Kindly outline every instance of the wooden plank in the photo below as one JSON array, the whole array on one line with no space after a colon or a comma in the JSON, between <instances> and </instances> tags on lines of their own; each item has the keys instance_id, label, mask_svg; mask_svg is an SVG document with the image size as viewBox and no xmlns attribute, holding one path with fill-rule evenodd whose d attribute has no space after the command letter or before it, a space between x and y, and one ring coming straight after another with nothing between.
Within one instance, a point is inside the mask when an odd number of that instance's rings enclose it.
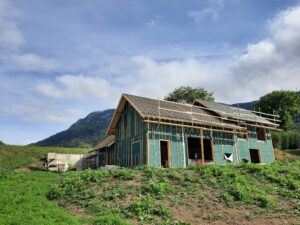
<instances>
[{"instance_id":1,"label":"wooden plank","mask_svg":"<svg viewBox=\"0 0 300 225\"><path fill-rule=\"evenodd\" d=\"M172 167L171 154L170 144L170 140L168 140L168 167L171 168Z\"/></svg>"},{"instance_id":2,"label":"wooden plank","mask_svg":"<svg viewBox=\"0 0 300 225\"><path fill-rule=\"evenodd\" d=\"M147 154L147 166L150 166L150 157L149 144L149 123L147 123L148 125L147 125L146 140L146 144L147 150L146 148Z\"/></svg>"},{"instance_id":3,"label":"wooden plank","mask_svg":"<svg viewBox=\"0 0 300 225\"><path fill-rule=\"evenodd\" d=\"M211 148L211 149L213 161L215 164L215 155L214 150L213 139L210 140Z\"/></svg>"},{"instance_id":4,"label":"wooden plank","mask_svg":"<svg viewBox=\"0 0 300 225\"><path fill-rule=\"evenodd\" d=\"M181 124L166 122L161 122L150 120L144 120L144 122L146 122L156 124L161 124L175 126L191 128L207 130L211 130L216 131L228 133L240 133L245 134L245 132L237 131L222 130L218 129L209 128L194 126L189 125Z\"/></svg>"},{"instance_id":5,"label":"wooden plank","mask_svg":"<svg viewBox=\"0 0 300 225\"><path fill-rule=\"evenodd\" d=\"M261 150L259 148L258 151L259 163L262 163Z\"/></svg>"},{"instance_id":6,"label":"wooden plank","mask_svg":"<svg viewBox=\"0 0 300 225\"><path fill-rule=\"evenodd\" d=\"M267 141L267 135L266 128L263 128L264 135L264 139L266 143Z\"/></svg>"},{"instance_id":7,"label":"wooden plank","mask_svg":"<svg viewBox=\"0 0 300 225\"><path fill-rule=\"evenodd\" d=\"M205 161L204 160L204 149L203 134L203 128L201 128L200 131L200 135L201 135L200 139L201 143L201 161L202 163L200 164L204 165Z\"/></svg>"}]
</instances>

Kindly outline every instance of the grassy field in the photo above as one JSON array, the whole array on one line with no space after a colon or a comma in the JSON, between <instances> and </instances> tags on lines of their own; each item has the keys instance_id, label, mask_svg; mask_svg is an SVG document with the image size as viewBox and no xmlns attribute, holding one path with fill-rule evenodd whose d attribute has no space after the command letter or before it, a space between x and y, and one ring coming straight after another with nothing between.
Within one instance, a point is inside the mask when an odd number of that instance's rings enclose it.
<instances>
[{"instance_id":1,"label":"grassy field","mask_svg":"<svg viewBox=\"0 0 300 225\"><path fill-rule=\"evenodd\" d=\"M76 224L81 224L78 218L71 216L64 209L60 208L54 203L49 201L46 196L49 186L53 184L53 181L57 179L59 175L54 173L39 171L33 171L35 172L20 173L12 172L0 174L0 225L19 225L23 224L25 225L29 224L33 225Z\"/></svg>"},{"instance_id":2,"label":"grassy field","mask_svg":"<svg viewBox=\"0 0 300 225\"><path fill-rule=\"evenodd\" d=\"M94 224L103 224L107 220L115 220L117 225L130 223L139 224L204 224L208 223L221 224L251 224L255 223L264 224L274 223L279 224L299 224L300 220L300 161L292 162L278 162L271 165L259 165L249 164L239 165L194 167L187 169L158 169L142 168L110 171L101 171L87 170L82 173L65 173L56 184L52 185L48 193L48 198L58 203L61 207L70 209L70 213L75 215L93 218Z\"/></svg>"},{"instance_id":3,"label":"grassy field","mask_svg":"<svg viewBox=\"0 0 300 225\"><path fill-rule=\"evenodd\" d=\"M60 174L44 171L41 163L41 159L45 158L48 152L65 153L86 153L91 149L48 147L26 146L13 146L0 144L0 225L12 225L29 224L33 225L76 224L84 224L80 218L71 215L65 210L57 206L56 203L49 201L46 196L50 186L60 177ZM32 168L32 171L27 168Z\"/></svg>"},{"instance_id":4,"label":"grassy field","mask_svg":"<svg viewBox=\"0 0 300 225\"><path fill-rule=\"evenodd\" d=\"M0 191L0 225L30 224L34 225L75 224L99 225L154 224L165 225L214 224L300 224L300 160L296 149L292 153L276 151L276 157L284 161L274 163L270 165L258 165L248 164L240 165L193 167L186 169L152 169L145 167L133 169L106 171L99 171L87 170L83 172L68 172L64 174L59 174L41 170L41 168L31 169L18 169L38 165L39 159L45 157L47 152L75 153L84 153L89 149L47 148L28 146L7 146L1 145L0 150Z\"/></svg>"},{"instance_id":5,"label":"grassy field","mask_svg":"<svg viewBox=\"0 0 300 225\"><path fill-rule=\"evenodd\" d=\"M53 147L49 147L27 146L18 146L6 145L2 144L1 146L0 144L0 172L13 170L19 168L25 167L30 165L31 164L37 163L43 158L45 158L48 152L65 153L81 154L86 153L92 149L76 148L71 148Z\"/></svg>"}]
</instances>

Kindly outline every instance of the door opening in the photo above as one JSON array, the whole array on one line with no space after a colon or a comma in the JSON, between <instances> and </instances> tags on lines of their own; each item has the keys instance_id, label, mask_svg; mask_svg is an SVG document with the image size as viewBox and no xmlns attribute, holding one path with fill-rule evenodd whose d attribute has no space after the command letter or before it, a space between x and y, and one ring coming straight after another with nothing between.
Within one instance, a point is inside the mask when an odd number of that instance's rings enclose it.
<instances>
[{"instance_id":1,"label":"door opening","mask_svg":"<svg viewBox=\"0 0 300 225\"><path fill-rule=\"evenodd\" d=\"M254 163L258 163L262 162L260 160L259 150L257 149L250 149L250 154L251 162Z\"/></svg>"},{"instance_id":2,"label":"door opening","mask_svg":"<svg viewBox=\"0 0 300 225\"><path fill-rule=\"evenodd\" d=\"M190 138L192 137L188 138L188 150L189 164L192 165L200 165L201 163L201 139L199 138Z\"/></svg>"},{"instance_id":3,"label":"door opening","mask_svg":"<svg viewBox=\"0 0 300 225\"><path fill-rule=\"evenodd\" d=\"M205 139L204 137L203 141L204 149L204 158L205 162L209 162L213 161L212 143L210 142L213 140L209 139Z\"/></svg>"},{"instance_id":4,"label":"door opening","mask_svg":"<svg viewBox=\"0 0 300 225\"><path fill-rule=\"evenodd\" d=\"M169 146L169 142L167 141L160 141L160 147L161 163L161 167L170 167L170 163Z\"/></svg>"}]
</instances>

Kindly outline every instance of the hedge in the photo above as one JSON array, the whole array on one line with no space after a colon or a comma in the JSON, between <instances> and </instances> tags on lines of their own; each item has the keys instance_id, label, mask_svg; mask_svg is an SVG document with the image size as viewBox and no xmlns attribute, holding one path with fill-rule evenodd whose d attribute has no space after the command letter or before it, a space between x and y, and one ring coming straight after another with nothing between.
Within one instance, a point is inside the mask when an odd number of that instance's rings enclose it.
<instances>
[{"instance_id":1,"label":"hedge","mask_svg":"<svg viewBox=\"0 0 300 225\"><path fill-rule=\"evenodd\" d=\"M295 149L300 148L300 132L292 131L281 131L279 132L272 132L272 139L274 148L281 149Z\"/></svg>"}]
</instances>

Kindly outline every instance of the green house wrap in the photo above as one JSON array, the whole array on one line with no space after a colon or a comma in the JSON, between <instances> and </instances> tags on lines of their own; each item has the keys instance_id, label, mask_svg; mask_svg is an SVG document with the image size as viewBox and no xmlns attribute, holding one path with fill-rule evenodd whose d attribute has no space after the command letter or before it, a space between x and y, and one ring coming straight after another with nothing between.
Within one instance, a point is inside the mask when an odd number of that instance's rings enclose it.
<instances>
[{"instance_id":1,"label":"green house wrap","mask_svg":"<svg viewBox=\"0 0 300 225\"><path fill-rule=\"evenodd\" d=\"M145 165L153 167L165 167L184 168L192 165L221 164L249 162L256 163L270 163L275 160L272 143L271 130L277 130L279 125L274 122L279 121L277 116L259 113L234 107L224 104L207 102L200 100L190 104L178 103L161 100L157 100L123 93L107 131L107 138L97 146L99 166L108 165L116 165L124 167L133 167Z\"/></svg>"}]
</instances>

